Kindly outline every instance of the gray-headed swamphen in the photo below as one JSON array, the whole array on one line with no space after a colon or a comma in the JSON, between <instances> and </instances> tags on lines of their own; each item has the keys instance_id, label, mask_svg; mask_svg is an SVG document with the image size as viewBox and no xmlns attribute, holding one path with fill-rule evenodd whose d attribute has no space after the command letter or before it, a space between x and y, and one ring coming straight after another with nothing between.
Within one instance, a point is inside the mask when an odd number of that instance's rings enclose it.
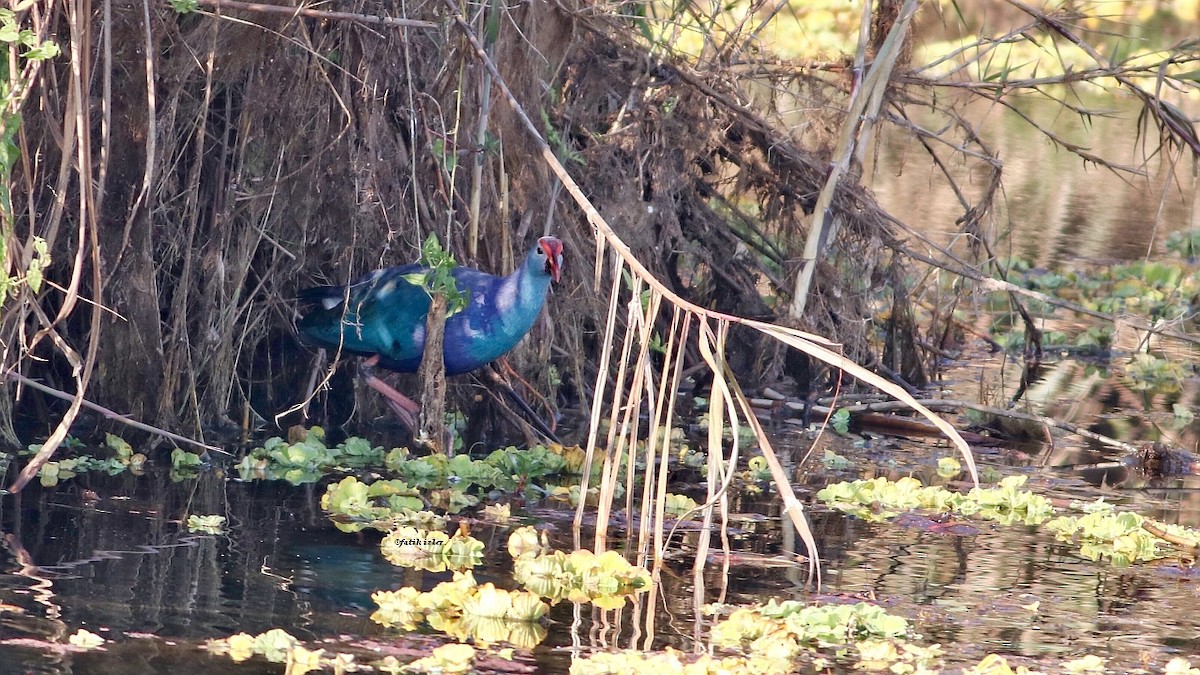
<instances>
[{"instance_id":1,"label":"gray-headed swamphen","mask_svg":"<svg viewBox=\"0 0 1200 675\"><path fill-rule=\"evenodd\" d=\"M424 354L426 321L431 301L426 289L409 281L413 275L428 271L419 263L382 269L364 275L347 286L329 286L306 289L298 295L301 302L311 307L297 325L303 340L309 344L369 358L366 364L404 373L417 372ZM459 291L465 294L466 306L446 320L444 336L444 360L446 375L466 373L486 365L508 353L531 329L543 306L551 281L559 281L563 262L563 244L555 237L542 237L515 271L503 278L462 266L451 270ZM406 425L414 429L417 404L368 372L366 382L382 394Z\"/></svg>"}]
</instances>

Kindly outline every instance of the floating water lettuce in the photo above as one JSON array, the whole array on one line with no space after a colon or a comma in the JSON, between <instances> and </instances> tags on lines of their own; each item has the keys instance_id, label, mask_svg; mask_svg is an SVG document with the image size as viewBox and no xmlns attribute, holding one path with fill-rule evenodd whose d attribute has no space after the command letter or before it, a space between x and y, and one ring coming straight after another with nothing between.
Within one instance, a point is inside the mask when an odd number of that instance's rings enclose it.
<instances>
[{"instance_id":1,"label":"floating water lettuce","mask_svg":"<svg viewBox=\"0 0 1200 675\"><path fill-rule=\"evenodd\" d=\"M431 531L408 526L400 526L390 532L382 541L380 546L382 554L394 565L429 571L462 570L482 564L484 546L482 542L460 531L452 537L441 531Z\"/></svg>"},{"instance_id":2,"label":"floating water lettuce","mask_svg":"<svg viewBox=\"0 0 1200 675\"><path fill-rule=\"evenodd\" d=\"M805 649L840 645L870 639L876 640L908 637L910 633L908 622L904 618L889 614L881 607L867 603L859 603L852 605L813 605L798 601L785 601L779 604L773 599L765 605L739 608L712 629L712 642L717 647L746 648L748 653L793 659Z\"/></svg>"},{"instance_id":3,"label":"floating water lettuce","mask_svg":"<svg viewBox=\"0 0 1200 675\"><path fill-rule=\"evenodd\" d=\"M475 649L469 645L455 643L445 645L435 648L430 656L419 659L404 667L404 672L428 673L442 675L448 675L472 672L474 668Z\"/></svg>"},{"instance_id":4,"label":"floating water lettuce","mask_svg":"<svg viewBox=\"0 0 1200 675\"><path fill-rule=\"evenodd\" d=\"M995 654L989 654L975 666L964 668L963 675L1040 675L1039 671L1032 671L1023 666L1011 667L1003 656Z\"/></svg>"},{"instance_id":5,"label":"floating water lettuce","mask_svg":"<svg viewBox=\"0 0 1200 675\"><path fill-rule=\"evenodd\" d=\"M1150 561L1164 556L1158 552L1158 545L1165 542L1143 529L1144 518L1136 513L1106 510L1093 512L1077 518L1066 516L1056 518L1045 525L1049 530L1056 533L1056 538L1061 541L1077 541L1080 547L1079 554L1086 559L1094 561L1107 560L1117 567L1129 566L1135 562Z\"/></svg>"},{"instance_id":6,"label":"floating water lettuce","mask_svg":"<svg viewBox=\"0 0 1200 675\"><path fill-rule=\"evenodd\" d=\"M61 481L70 479L79 474L90 472L102 472L113 476L128 470L135 473L142 472L147 457L141 453L134 453L129 443L122 438L111 433L106 435L106 446L114 452L116 456L104 458L85 455L74 457L65 457L44 463L39 471L39 480L44 487L52 487ZM31 444L27 450L27 454L34 454L41 449L41 444ZM84 447L81 442L74 441L70 443L64 442L64 446L74 449Z\"/></svg>"},{"instance_id":7,"label":"floating water lettuce","mask_svg":"<svg viewBox=\"0 0 1200 675\"><path fill-rule=\"evenodd\" d=\"M385 626L413 630L423 623L463 641L469 639L485 643L506 641L522 648L531 648L545 638L546 630L539 622L550 609L534 592L501 590L490 583L479 586L469 571L455 573L453 580L441 583L427 593L408 586L394 591L378 591L371 595L380 608L370 616L372 620Z\"/></svg>"},{"instance_id":8,"label":"floating water lettuce","mask_svg":"<svg viewBox=\"0 0 1200 675\"><path fill-rule=\"evenodd\" d=\"M960 461L954 457L943 457L938 460L937 467L937 472L940 478L949 480L959 475L962 469Z\"/></svg>"},{"instance_id":9,"label":"floating water lettuce","mask_svg":"<svg viewBox=\"0 0 1200 675\"><path fill-rule=\"evenodd\" d=\"M590 602L603 609L618 609L624 606L627 596L648 590L651 580L650 573L644 568L632 565L618 552L610 550L598 555L586 550L580 550L567 553L556 551L545 553L541 546L532 544L530 532L532 527L518 529L510 536L509 552L517 552L514 561L514 579L533 592L555 604L565 599L574 602Z\"/></svg>"},{"instance_id":10,"label":"floating water lettuce","mask_svg":"<svg viewBox=\"0 0 1200 675\"><path fill-rule=\"evenodd\" d=\"M539 533L533 526L526 526L517 529L511 533L508 540L507 549L511 557L515 559L526 557L534 557L550 553L551 551L545 531Z\"/></svg>"},{"instance_id":11,"label":"floating water lettuce","mask_svg":"<svg viewBox=\"0 0 1200 675\"><path fill-rule=\"evenodd\" d=\"M215 515L189 515L186 525L190 532L200 532L210 534L220 534L223 530L226 520L225 516Z\"/></svg>"},{"instance_id":12,"label":"floating water lettuce","mask_svg":"<svg viewBox=\"0 0 1200 675\"><path fill-rule=\"evenodd\" d=\"M180 448L175 448L171 454L171 479L177 481L187 479L196 476L204 464L203 458L198 454L186 451Z\"/></svg>"},{"instance_id":13,"label":"floating water lettuce","mask_svg":"<svg viewBox=\"0 0 1200 675\"><path fill-rule=\"evenodd\" d=\"M410 525L438 531L444 527L444 520L431 512L423 511L425 504L419 491L398 480L382 480L367 484L352 476L348 476L341 481L329 485L321 499L321 508L329 513L336 527L345 532L356 532L369 527L388 532L401 525Z\"/></svg>"},{"instance_id":14,"label":"floating water lettuce","mask_svg":"<svg viewBox=\"0 0 1200 675\"><path fill-rule=\"evenodd\" d=\"M495 451L488 456L485 461L498 469L521 485L527 484L531 480L557 475L565 472L568 463L563 454L557 454L544 446L536 446L520 452L513 447ZM563 446L556 446L561 450ZM578 460L582 464L582 457Z\"/></svg>"},{"instance_id":15,"label":"floating water lettuce","mask_svg":"<svg viewBox=\"0 0 1200 675\"><path fill-rule=\"evenodd\" d=\"M879 522L895 517L902 512L919 508L942 512L952 511L963 501L964 496L939 487L925 487L915 478L905 477L894 482L882 477L872 479L830 484L817 493L817 497L825 502L832 508L846 512L868 521Z\"/></svg>"},{"instance_id":16,"label":"floating water lettuce","mask_svg":"<svg viewBox=\"0 0 1200 675\"><path fill-rule=\"evenodd\" d=\"M1013 260L1009 267L1009 280L1021 286L1059 297L1089 309L1112 315L1132 314L1152 323L1166 317L1177 317L1183 331L1194 330L1198 326L1194 300L1200 292L1200 275L1195 274L1195 266L1167 260L1141 260L1109 266L1089 266L1061 274L1036 269L1026 261ZM1133 388L1158 392L1177 391L1184 372L1178 366L1188 364L1168 363L1164 359L1134 357L1125 374ZM1107 351L1112 345L1112 327L1091 327L1073 336L1048 330L1042 337L1046 344L1073 345L1083 351ZM1014 328L1001 320L991 327L998 342L1010 348L1023 347L1023 328ZM1028 311L1045 316L1063 315L1069 310L1050 306L1041 302L1030 302ZM1181 255L1191 258L1190 242L1182 239L1175 242Z\"/></svg>"},{"instance_id":17,"label":"floating water lettuce","mask_svg":"<svg viewBox=\"0 0 1200 675\"><path fill-rule=\"evenodd\" d=\"M690 512L692 512L698 508L697 502L688 496L668 493L664 503L664 510L667 515L677 517L681 517Z\"/></svg>"},{"instance_id":18,"label":"floating water lettuce","mask_svg":"<svg viewBox=\"0 0 1200 675\"><path fill-rule=\"evenodd\" d=\"M318 426L306 430L300 429L290 435L294 437L304 436L291 442L280 437L271 437L261 446L255 448L235 466L243 480L260 479L285 480L293 484L313 482L320 479L327 471L338 468L351 468L381 465L385 458L383 448L374 446L367 440L357 437L352 437L333 447L326 446L324 431Z\"/></svg>"},{"instance_id":19,"label":"floating water lettuce","mask_svg":"<svg viewBox=\"0 0 1200 675\"><path fill-rule=\"evenodd\" d=\"M511 504L489 504L483 508L480 514L484 520L501 525L506 525L512 517Z\"/></svg>"},{"instance_id":20,"label":"floating water lettuce","mask_svg":"<svg viewBox=\"0 0 1200 675\"><path fill-rule=\"evenodd\" d=\"M916 674L941 672L935 667L944 653L940 645L923 646L901 640L874 640L868 639L855 644L858 654L859 661L854 664L854 669L875 672L912 673Z\"/></svg>"},{"instance_id":21,"label":"floating water lettuce","mask_svg":"<svg viewBox=\"0 0 1200 675\"><path fill-rule=\"evenodd\" d=\"M935 486L925 487L915 478L905 477L893 482L884 477L832 484L818 492L817 496L831 507L872 522L886 521L905 511L920 509L940 513L955 512L965 516L973 515L1007 525L1015 523L1040 524L1053 515L1053 507L1047 498L1019 488L1026 482L1027 476L1006 476L995 488L974 488L965 495Z\"/></svg>"},{"instance_id":22,"label":"floating water lettuce","mask_svg":"<svg viewBox=\"0 0 1200 675\"><path fill-rule=\"evenodd\" d=\"M669 647L662 651L652 652L628 650L617 652L603 652L573 660L570 669L570 675L612 675L618 673L625 675L703 675L709 673L720 673L724 675L781 675L794 672L794 665L787 659L748 658L740 656L731 656L719 658L703 654L686 654Z\"/></svg>"},{"instance_id":23,"label":"floating water lettuce","mask_svg":"<svg viewBox=\"0 0 1200 675\"><path fill-rule=\"evenodd\" d=\"M1104 658L1092 654L1088 654L1080 658L1067 661L1062 664L1063 670L1068 673L1101 673L1106 671Z\"/></svg>"},{"instance_id":24,"label":"floating water lettuce","mask_svg":"<svg viewBox=\"0 0 1200 675\"><path fill-rule=\"evenodd\" d=\"M255 655L260 655L274 663L280 663L286 661L288 652L300 645L300 641L281 629L272 629L256 636L240 633L225 639L211 640L206 645L211 652L228 654L234 661L243 661Z\"/></svg>"},{"instance_id":25,"label":"floating water lettuce","mask_svg":"<svg viewBox=\"0 0 1200 675\"><path fill-rule=\"evenodd\" d=\"M962 502L958 506L958 513L968 516L973 515L1005 525L1017 524L1036 525L1043 523L1054 515L1054 507L1048 499L1027 490L1020 489L1027 481L1026 475L1004 477L995 488L972 488Z\"/></svg>"},{"instance_id":26,"label":"floating water lettuce","mask_svg":"<svg viewBox=\"0 0 1200 675\"><path fill-rule=\"evenodd\" d=\"M283 630L276 628L255 636L241 633L226 638L207 641L206 648L212 653L228 655L234 662L243 662L256 655L261 656L271 663L285 663L288 675L303 675L309 672L328 669L337 672L350 672L361 669L350 654L327 653L325 649L308 650L300 641Z\"/></svg>"},{"instance_id":27,"label":"floating water lettuce","mask_svg":"<svg viewBox=\"0 0 1200 675\"><path fill-rule=\"evenodd\" d=\"M1125 378L1135 391L1155 393L1173 393L1179 391L1182 383L1188 375L1188 369L1182 364L1144 352L1140 352L1133 355L1125 367Z\"/></svg>"}]
</instances>

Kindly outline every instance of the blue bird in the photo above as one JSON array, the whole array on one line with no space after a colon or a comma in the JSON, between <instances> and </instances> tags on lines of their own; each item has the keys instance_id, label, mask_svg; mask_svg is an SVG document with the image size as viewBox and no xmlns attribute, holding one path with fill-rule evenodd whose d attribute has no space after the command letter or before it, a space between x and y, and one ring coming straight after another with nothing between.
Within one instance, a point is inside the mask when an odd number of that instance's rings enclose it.
<instances>
[{"instance_id":1,"label":"blue bird","mask_svg":"<svg viewBox=\"0 0 1200 675\"><path fill-rule=\"evenodd\" d=\"M408 280L429 268L412 264L373 271L344 286L329 286L306 289L299 294L300 301L311 308L297 324L302 340L313 345L369 358L364 364L406 373L417 372L424 353L426 320L431 302L427 289ZM471 372L507 354L529 332L542 309L550 283L559 281L563 263L563 243L555 237L542 237L520 267L507 276L499 277L466 267L457 267L451 270L459 291L465 295L466 306L446 320L443 352L446 375ZM366 382L386 397L403 422L413 429L418 405L369 373Z\"/></svg>"}]
</instances>

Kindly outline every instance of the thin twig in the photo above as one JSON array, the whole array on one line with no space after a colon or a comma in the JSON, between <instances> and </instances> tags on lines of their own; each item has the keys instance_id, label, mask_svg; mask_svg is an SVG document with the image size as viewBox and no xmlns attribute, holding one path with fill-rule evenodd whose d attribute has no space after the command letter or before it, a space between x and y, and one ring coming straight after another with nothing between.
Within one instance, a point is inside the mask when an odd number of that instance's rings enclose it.
<instances>
[{"instance_id":1,"label":"thin twig","mask_svg":"<svg viewBox=\"0 0 1200 675\"><path fill-rule=\"evenodd\" d=\"M299 15L317 18L354 21L358 22L408 28L439 29L440 25L433 22L354 13L319 10L306 7L290 7L257 3L243 2L236 0L198 0L198 4L219 9L227 8L266 13L282 14L292 16Z\"/></svg>"},{"instance_id":2,"label":"thin twig","mask_svg":"<svg viewBox=\"0 0 1200 675\"><path fill-rule=\"evenodd\" d=\"M136 429L148 432L179 443L188 444L208 450L219 452L224 452L221 448L209 445L135 420L85 399L80 406L101 414L104 418L118 422ZM73 395L50 387L27 377L13 370L0 371L0 376L20 383L49 395L63 400L72 401L77 397Z\"/></svg>"}]
</instances>

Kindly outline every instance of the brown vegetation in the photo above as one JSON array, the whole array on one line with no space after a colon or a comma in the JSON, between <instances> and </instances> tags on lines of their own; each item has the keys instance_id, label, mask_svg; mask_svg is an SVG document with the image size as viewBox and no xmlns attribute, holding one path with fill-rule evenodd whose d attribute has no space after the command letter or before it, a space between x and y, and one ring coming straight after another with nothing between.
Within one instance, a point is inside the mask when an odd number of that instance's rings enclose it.
<instances>
[{"instance_id":1,"label":"brown vegetation","mask_svg":"<svg viewBox=\"0 0 1200 675\"><path fill-rule=\"evenodd\" d=\"M266 418L300 400L311 360L294 339L292 297L301 286L344 280L366 270L411 259L430 229L448 238L452 251L487 270L507 270L534 235L553 230L567 242L571 275L552 300L548 319L521 353L522 365L555 363L569 384L590 382L605 303L591 283L595 246L574 205L564 200L507 106L480 104L496 96L470 48L437 3L406 8L360 3L346 12L430 21L434 28L380 26L367 20L327 19L209 6L192 15L161 6L114 4L94 13L73 2L50 14L59 37L79 40L74 56L50 63L21 129L27 159L16 179L17 234L46 236L56 257L48 278L66 286L73 270L84 269L79 295L104 305L97 322L81 306L52 323L63 293L51 287L38 296L48 317L25 311L5 313L6 364L70 392L77 388L62 346L28 337L48 323L74 351L97 337L88 397L144 421L213 438L238 428L247 405ZM808 153L757 114L733 85L649 55L621 20L597 14L588 6L526 5L515 8L475 8L474 23L517 98L544 126L562 160L635 253L684 297L721 311L770 320L777 315L762 297L786 298L805 217L824 178L822 152ZM853 355L866 356L863 289L846 281L890 276L879 247L889 240L884 218L864 194L846 191L838 209L852 215L843 255L820 276L823 301L814 306L808 326L847 342ZM758 363L749 344L743 361L761 370L778 364ZM68 255L84 239L82 266ZM94 236L96 259L88 260L88 239ZM469 225L478 203L478 235ZM33 392L24 393L22 406L35 405Z\"/></svg>"},{"instance_id":2,"label":"brown vegetation","mask_svg":"<svg viewBox=\"0 0 1200 675\"><path fill-rule=\"evenodd\" d=\"M14 170L14 216L6 225L10 271L26 270L35 235L46 239L54 256L49 286L9 301L0 328L5 364L70 393L86 386L88 398L147 422L216 440L231 437L253 413L267 420L301 400L312 360L295 339L293 296L299 287L345 280L369 269L411 260L427 232L436 231L460 259L492 271L509 271L534 235L554 231L567 245L568 275L549 303L548 317L514 359L546 391L558 380L587 400L609 301L593 282L598 248L577 201L568 200L511 107L502 98L446 3L355 3L334 14L204 0L196 13L180 14L164 5L53 0L19 17L64 44L64 57L48 63L22 109L21 162ZM861 80L867 49L855 60L784 64L752 50L753 21L689 65L638 37L639 20L602 5L558 3L466 6L466 23L583 191L642 262L677 294L703 307L751 318L786 320L812 216L833 162L844 162L847 178L825 195L836 238L818 249L815 284L798 326L840 342L848 356L920 383L924 366L907 297L906 252L894 237L895 224L857 183L864 151L834 147L846 138L840 113L855 86L868 88L882 117L910 128L942 165L928 133L905 119L893 78ZM999 164L970 127L951 111L959 138L951 147L988 165L990 173L976 202L963 198L962 226L980 259L991 259L985 226L999 183ZM727 352L737 372L776 378L790 366L775 343L734 327ZM874 58L887 46L888 34L917 3L883 2L862 42ZM1002 102L1010 86L909 74L901 80L930 91L945 85ZM1178 114L1142 89L1162 133L1191 145ZM333 372L329 405L336 423L350 415L349 370ZM879 292L891 294L885 345L872 344L871 299ZM23 392L18 411L47 425L58 420L38 393ZM0 430L9 444L19 444L12 428L11 387L0 395ZM1070 39L1068 23L1022 8L1047 33ZM953 311L954 297L935 299L934 318ZM902 68L911 54L903 35L893 61ZM948 256L948 268L974 279L981 275ZM792 374L807 379L804 363L791 363ZM694 345L684 359L702 361Z\"/></svg>"}]
</instances>

